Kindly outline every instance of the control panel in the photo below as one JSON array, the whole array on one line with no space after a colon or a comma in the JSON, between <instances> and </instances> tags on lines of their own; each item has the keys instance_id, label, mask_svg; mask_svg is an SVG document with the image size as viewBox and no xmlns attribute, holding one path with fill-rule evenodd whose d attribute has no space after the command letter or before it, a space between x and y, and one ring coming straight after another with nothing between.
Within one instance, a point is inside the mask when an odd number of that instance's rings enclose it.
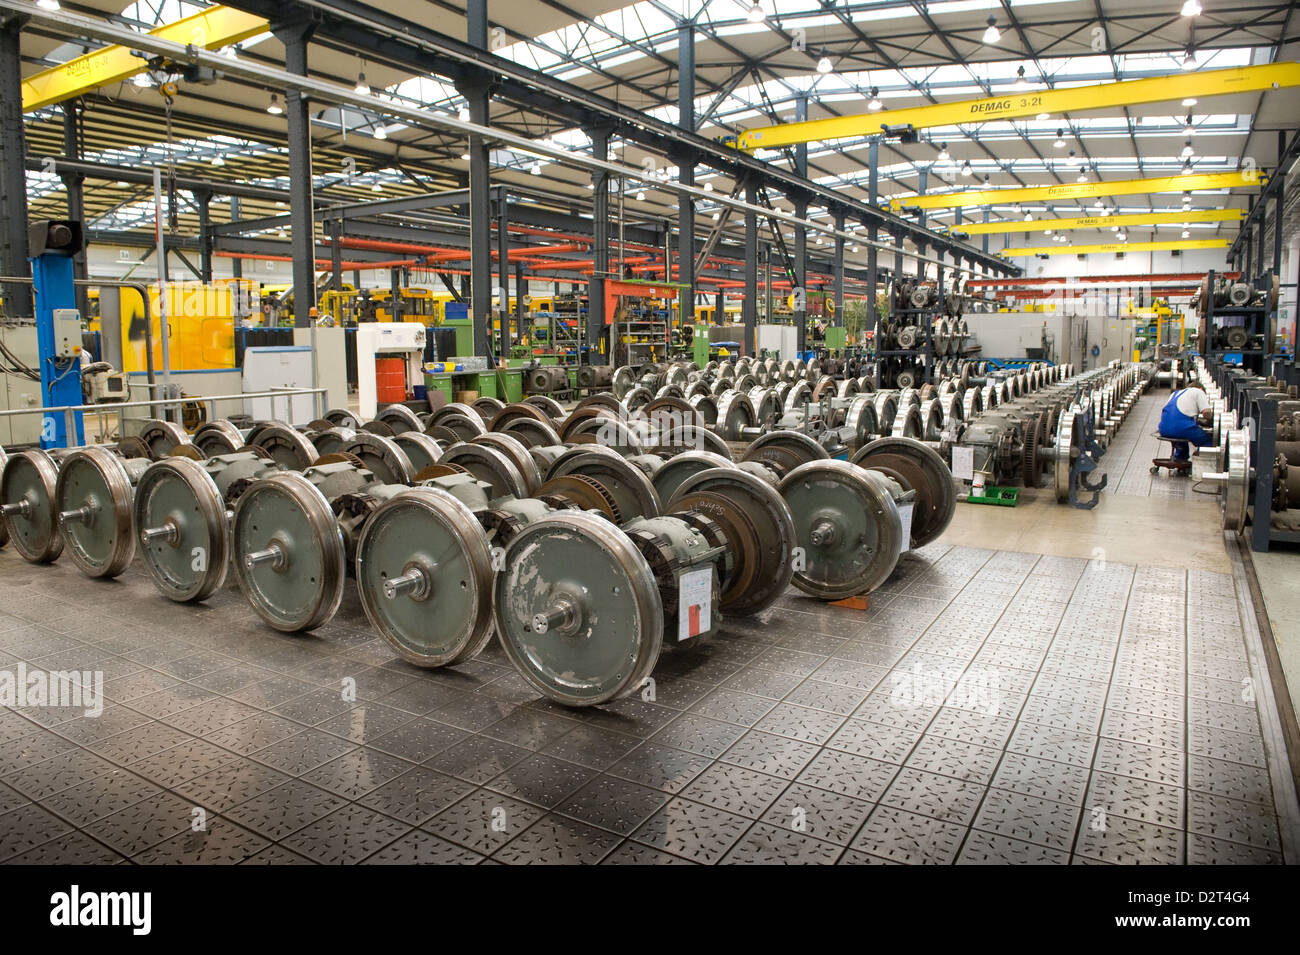
<instances>
[{"instance_id":1,"label":"control panel","mask_svg":"<svg viewBox=\"0 0 1300 955\"><path fill-rule=\"evenodd\" d=\"M78 309L66 308L52 309L54 349L55 357L59 359L79 359L83 352L81 318Z\"/></svg>"}]
</instances>

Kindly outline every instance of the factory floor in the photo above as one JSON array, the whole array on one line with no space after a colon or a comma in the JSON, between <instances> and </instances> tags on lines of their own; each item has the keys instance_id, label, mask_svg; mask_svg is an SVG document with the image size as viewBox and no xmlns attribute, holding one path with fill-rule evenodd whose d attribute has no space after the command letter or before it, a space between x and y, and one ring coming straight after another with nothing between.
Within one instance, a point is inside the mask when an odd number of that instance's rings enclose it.
<instances>
[{"instance_id":1,"label":"factory floor","mask_svg":"<svg viewBox=\"0 0 1300 955\"><path fill-rule=\"evenodd\" d=\"M1253 618L1245 615L1212 500L1134 497L1107 491L1093 512L1058 505L1042 490L1013 510L962 504L947 535L906 558L866 611L822 605L793 592L756 618L727 620L718 639L693 654L665 654L645 694L596 710L568 711L536 699L497 647L456 670L422 671L401 663L367 625L351 586L336 620L310 635L282 635L264 626L232 585L201 606L174 605L158 595L138 563L116 582L87 581L68 561L35 567L0 549L0 672L28 668L103 671L104 713L36 707L0 710L0 862L28 863L743 862L874 863L1277 863L1296 860L1297 814Z\"/></svg>"}]
</instances>

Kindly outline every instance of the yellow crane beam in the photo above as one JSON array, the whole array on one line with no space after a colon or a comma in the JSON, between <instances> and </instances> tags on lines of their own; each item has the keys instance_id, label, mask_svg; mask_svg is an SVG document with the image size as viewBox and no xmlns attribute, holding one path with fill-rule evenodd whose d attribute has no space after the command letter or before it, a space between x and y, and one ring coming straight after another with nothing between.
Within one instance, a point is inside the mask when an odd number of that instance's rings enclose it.
<instances>
[{"instance_id":1,"label":"yellow crane beam","mask_svg":"<svg viewBox=\"0 0 1300 955\"><path fill-rule=\"evenodd\" d=\"M90 90L126 80L145 69L147 63L125 46L113 45L96 50L27 78L22 82L23 110L27 112L80 96ZM268 31L268 20L224 6L213 6L193 15L150 31L150 36L212 50L237 43Z\"/></svg>"},{"instance_id":2,"label":"yellow crane beam","mask_svg":"<svg viewBox=\"0 0 1300 955\"><path fill-rule=\"evenodd\" d=\"M999 234L1035 231L1040 228L1050 228L1058 231L1116 226L1136 226L1170 224L1180 224L1186 222L1238 222L1245 216L1244 211L1239 209L1221 209L1148 213L1121 214L1106 216L1085 216L1055 219L1045 218L1034 220L1012 220L984 223L964 223L946 228L949 233L966 235Z\"/></svg>"},{"instance_id":3,"label":"yellow crane beam","mask_svg":"<svg viewBox=\"0 0 1300 955\"><path fill-rule=\"evenodd\" d=\"M1232 244L1230 239L1202 239L1196 240L1132 243L1111 243L1087 245L1066 245L1056 244L1044 247L1014 248L1003 249L999 254L1008 258L1047 255L1135 252L1175 250L1226 249Z\"/></svg>"},{"instance_id":4,"label":"yellow crane beam","mask_svg":"<svg viewBox=\"0 0 1300 955\"><path fill-rule=\"evenodd\" d=\"M1265 184L1266 178L1255 169L1225 173L1185 174L1129 180L1061 184L1049 186L961 191L931 194L892 199L889 204L894 212L904 209L929 209L967 207L1047 200L1057 201L1110 196L1192 191L1242 187L1258 187Z\"/></svg>"},{"instance_id":5,"label":"yellow crane beam","mask_svg":"<svg viewBox=\"0 0 1300 955\"><path fill-rule=\"evenodd\" d=\"M909 128L913 130L1034 117L1043 114L1079 113L1195 98L1203 98L1300 86L1300 62L1283 62L1271 64L1180 73L1164 76L1104 83L1089 86L1019 92L995 97L781 124L748 130L736 137L736 146L745 150L864 137Z\"/></svg>"}]
</instances>

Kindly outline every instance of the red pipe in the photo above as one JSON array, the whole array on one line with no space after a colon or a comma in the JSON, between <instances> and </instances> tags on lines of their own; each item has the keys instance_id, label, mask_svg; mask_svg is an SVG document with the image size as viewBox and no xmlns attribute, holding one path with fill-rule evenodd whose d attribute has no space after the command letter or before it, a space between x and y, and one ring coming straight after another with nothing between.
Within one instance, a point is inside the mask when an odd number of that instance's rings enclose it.
<instances>
[{"instance_id":1,"label":"red pipe","mask_svg":"<svg viewBox=\"0 0 1300 955\"><path fill-rule=\"evenodd\" d=\"M968 288L1003 286L1039 286L1069 282L1084 283L1117 283L1124 282L1135 283L1168 282L1201 282L1205 277L1204 273L1161 273L1157 274L1130 274L1095 276L1077 276L1050 278L995 278L969 279L966 284ZM1239 272L1218 273L1226 278L1235 280L1241 276Z\"/></svg>"}]
</instances>

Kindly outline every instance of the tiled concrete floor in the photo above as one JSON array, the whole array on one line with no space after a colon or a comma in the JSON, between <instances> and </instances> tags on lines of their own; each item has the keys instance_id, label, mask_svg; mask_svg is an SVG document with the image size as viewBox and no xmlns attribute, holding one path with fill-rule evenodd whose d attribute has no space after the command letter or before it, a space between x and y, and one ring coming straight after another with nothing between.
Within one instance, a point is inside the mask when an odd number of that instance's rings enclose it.
<instances>
[{"instance_id":1,"label":"tiled concrete floor","mask_svg":"<svg viewBox=\"0 0 1300 955\"><path fill-rule=\"evenodd\" d=\"M101 669L110 703L100 718L45 708L0 711L0 862L541 862L1157 862L1279 862L1282 839L1257 712L1243 687L1250 676L1230 576L1207 571L954 546L945 539L910 557L865 614L789 596L759 618L727 622L723 636L696 654L665 657L655 674L653 701L635 697L599 711L566 712L536 699L496 648L456 671L421 672L402 663L371 633L351 596L334 622L307 637L268 631L231 588L201 607L176 606L159 597L137 566L117 582L87 582L68 562L35 568L0 550L0 667Z\"/></svg>"},{"instance_id":2,"label":"tiled concrete floor","mask_svg":"<svg viewBox=\"0 0 1300 955\"><path fill-rule=\"evenodd\" d=\"M1163 468L1156 476L1149 472L1152 459L1170 454L1170 445L1155 439L1161 413L1171 394L1167 388L1153 388L1142 396L1108 447L1100 463L1100 472L1109 475L1108 493L1118 496L1133 496L1174 501L1184 501L1206 496L1192 491L1195 479L1205 472L1215 470L1211 458L1193 457L1193 478L1175 477Z\"/></svg>"}]
</instances>

